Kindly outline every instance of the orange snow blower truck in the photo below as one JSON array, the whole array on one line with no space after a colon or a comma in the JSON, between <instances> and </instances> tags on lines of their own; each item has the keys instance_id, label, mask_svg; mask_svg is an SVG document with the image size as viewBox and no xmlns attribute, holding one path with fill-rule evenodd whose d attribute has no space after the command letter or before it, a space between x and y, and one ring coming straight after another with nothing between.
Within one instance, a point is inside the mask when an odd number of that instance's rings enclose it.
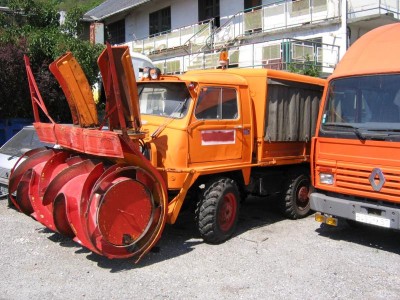
<instances>
[{"instance_id":1,"label":"orange snow blower truck","mask_svg":"<svg viewBox=\"0 0 400 300\"><path fill-rule=\"evenodd\" d=\"M68 125L55 123L47 111L36 84L27 57L26 64L35 119L34 126L41 141L58 145L53 148L40 148L28 152L12 173L9 184L12 203L19 209L52 230L71 237L78 243L96 253L111 258L133 257L140 259L160 239L165 223L175 223L185 199L196 203L195 220L201 235L207 243L221 243L233 234L238 219L240 199L249 193L261 196L281 194L283 212L292 219L303 217L309 212L309 162L310 142L314 129L325 80L280 71L261 69L218 69L188 72L179 76L163 76L158 69L153 69L136 83L128 48L107 46L98 61L106 95L106 115L103 123L99 122L95 104L87 81L79 65L70 53L52 63L50 69L62 87L70 107L73 123ZM39 121L44 114L48 122Z\"/></svg>"}]
</instances>

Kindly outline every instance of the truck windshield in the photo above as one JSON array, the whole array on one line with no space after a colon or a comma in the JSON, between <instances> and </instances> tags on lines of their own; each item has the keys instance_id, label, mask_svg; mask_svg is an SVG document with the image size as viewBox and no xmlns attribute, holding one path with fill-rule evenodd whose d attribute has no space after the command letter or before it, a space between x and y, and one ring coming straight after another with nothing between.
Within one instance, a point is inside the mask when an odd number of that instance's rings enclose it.
<instances>
[{"instance_id":1,"label":"truck windshield","mask_svg":"<svg viewBox=\"0 0 400 300\"><path fill-rule=\"evenodd\" d=\"M143 82L138 84L140 108L141 114L153 115L177 118L181 118L185 116L189 105L190 95L185 83L157 82Z\"/></svg>"},{"instance_id":2,"label":"truck windshield","mask_svg":"<svg viewBox=\"0 0 400 300\"><path fill-rule=\"evenodd\" d=\"M338 79L331 81L328 89L327 98L323 112L319 135L329 137L351 138L363 140L370 139L383 140L400 141L400 74L393 74L389 75L378 75L351 77Z\"/></svg>"}]
</instances>

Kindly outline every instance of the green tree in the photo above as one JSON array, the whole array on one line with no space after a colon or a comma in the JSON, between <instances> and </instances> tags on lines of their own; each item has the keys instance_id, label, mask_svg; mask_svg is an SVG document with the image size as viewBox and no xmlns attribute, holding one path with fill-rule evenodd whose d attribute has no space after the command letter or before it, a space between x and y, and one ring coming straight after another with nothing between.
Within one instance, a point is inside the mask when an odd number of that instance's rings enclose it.
<instances>
[{"instance_id":1,"label":"green tree","mask_svg":"<svg viewBox=\"0 0 400 300\"><path fill-rule=\"evenodd\" d=\"M25 95L30 95L25 72L21 72L21 63L23 68L23 54L27 54L30 58L32 67L42 95L51 115L57 120L63 122L70 122L70 113L65 97L57 82L48 69L49 64L61 55L68 51L72 52L82 67L91 85L97 81L98 77L97 57L104 48L104 45L92 45L88 42L76 38L81 33L82 27L76 25L80 24L80 19L85 11L78 4L70 8L71 14L67 12L66 23L61 27L59 23L59 11L60 1L30 0L8 0L8 6L11 10L11 14L0 18L0 64L10 66L15 65L15 69L9 68L7 72L0 72L0 118L7 118L20 117L27 118L32 117L32 111L30 99ZM9 97L13 94L17 97ZM14 90L19 88L21 91Z\"/></svg>"},{"instance_id":2,"label":"green tree","mask_svg":"<svg viewBox=\"0 0 400 300\"><path fill-rule=\"evenodd\" d=\"M76 7L82 8L81 9L85 12L101 4L105 0L62 0L64 1L59 1L58 7L60 10L64 10L68 12Z\"/></svg>"}]
</instances>

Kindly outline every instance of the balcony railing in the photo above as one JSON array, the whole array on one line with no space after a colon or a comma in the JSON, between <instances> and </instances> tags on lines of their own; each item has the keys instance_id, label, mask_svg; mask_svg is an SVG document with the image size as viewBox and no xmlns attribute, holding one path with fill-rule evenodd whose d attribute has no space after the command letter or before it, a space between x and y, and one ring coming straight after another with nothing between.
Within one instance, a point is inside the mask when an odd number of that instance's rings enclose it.
<instances>
[{"instance_id":1,"label":"balcony railing","mask_svg":"<svg viewBox=\"0 0 400 300\"><path fill-rule=\"evenodd\" d=\"M300 0L296 1L288 0L258 7L248 10L240 12L228 19L224 25L217 29L213 38L216 48L228 44L236 38L266 32L302 26L306 24L313 24L339 18L341 16L340 9L340 0ZM220 21L223 22L223 17Z\"/></svg>"},{"instance_id":2,"label":"balcony railing","mask_svg":"<svg viewBox=\"0 0 400 300\"><path fill-rule=\"evenodd\" d=\"M386 15L391 16L397 19L400 19L400 5L399 0L348 0L348 10L347 14L349 19L354 19L374 15Z\"/></svg>"},{"instance_id":3,"label":"balcony railing","mask_svg":"<svg viewBox=\"0 0 400 300\"><path fill-rule=\"evenodd\" d=\"M184 27L173 30L169 32L166 32L151 36L144 39L137 40L130 42L124 44L129 45L132 51L142 53L147 55L168 49L172 49L180 47L186 44L191 39L193 45L200 45L204 44L208 36L211 34L213 25L213 20L207 20L207 21Z\"/></svg>"},{"instance_id":4,"label":"balcony railing","mask_svg":"<svg viewBox=\"0 0 400 300\"><path fill-rule=\"evenodd\" d=\"M195 24L153 36L127 43L131 46L132 51L139 52L149 55L164 50L185 46L190 53L200 52L204 50L204 46L207 45L209 49L217 49L229 46L238 38L248 37L254 34L265 33L273 31L313 24L330 20L338 20L341 16L341 2L346 0L301 0L295 1L289 0L285 0L277 3L262 6L240 12L232 16L221 17L221 27L214 29L212 20L202 23ZM348 9L347 14L349 19L352 19L379 14L380 15L388 15L398 19L400 18L400 5L398 0L348 0Z\"/></svg>"},{"instance_id":5,"label":"balcony railing","mask_svg":"<svg viewBox=\"0 0 400 300\"><path fill-rule=\"evenodd\" d=\"M212 22L201 23L177 29L154 36L139 40L134 41L129 43L132 51L143 53L147 55L164 50L184 46L188 46L190 53L198 52L204 50L204 45L208 45L210 49L225 47L231 45L234 40L239 37L245 37L256 33L265 32L288 28L299 27L305 24L311 24L339 18L341 14L340 9L340 2L345 0L300 0L296 1L288 0L284 1L262 6L249 10L240 12L232 16L222 17L220 21L222 26L214 30Z\"/></svg>"},{"instance_id":6,"label":"balcony railing","mask_svg":"<svg viewBox=\"0 0 400 300\"><path fill-rule=\"evenodd\" d=\"M290 39L283 39L269 42L260 43L235 47L228 47L229 59L229 67L235 67L266 68L282 70L297 69L301 69L308 64L312 64L318 68L322 74L331 74L339 59L339 46L325 44L313 41ZM219 63L219 51L209 53L201 53L182 56L168 59L158 60L153 63L166 74L175 74L184 72L195 69L209 69L218 67Z\"/></svg>"}]
</instances>

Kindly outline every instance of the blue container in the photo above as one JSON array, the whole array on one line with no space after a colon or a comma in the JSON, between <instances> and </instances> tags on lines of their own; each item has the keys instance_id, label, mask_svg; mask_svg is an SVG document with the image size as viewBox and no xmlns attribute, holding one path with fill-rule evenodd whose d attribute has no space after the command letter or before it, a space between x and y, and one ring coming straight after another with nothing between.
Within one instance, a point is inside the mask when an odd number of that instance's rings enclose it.
<instances>
[{"instance_id":1,"label":"blue container","mask_svg":"<svg viewBox=\"0 0 400 300\"><path fill-rule=\"evenodd\" d=\"M30 125L32 125L33 119L13 118L11 119L0 119L0 146L1 146L12 137L25 126Z\"/></svg>"}]
</instances>

